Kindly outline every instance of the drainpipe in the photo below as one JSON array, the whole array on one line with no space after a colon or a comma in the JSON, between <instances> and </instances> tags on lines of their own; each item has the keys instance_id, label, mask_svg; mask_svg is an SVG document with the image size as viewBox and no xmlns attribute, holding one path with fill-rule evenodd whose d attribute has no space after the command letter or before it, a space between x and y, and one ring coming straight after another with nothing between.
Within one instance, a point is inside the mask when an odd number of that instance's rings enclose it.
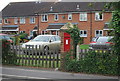
<instances>
[{"instance_id":1,"label":"drainpipe","mask_svg":"<svg viewBox=\"0 0 120 81\"><path fill-rule=\"evenodd\" d=\"M37 15L38 17L38 33L37 33L39 36L39 14Z\"/></svg>"},{"instance_id":2,"label":"drainpipe","mask_svg":"<svg viewBox=\"0 0 120 81\"><path fill-rule=\"evenodd\" d=\"M37 35L39 35L39 13L35 13L35 16L38 18L37 23L38 30L37 31Z\"/></svg>"},{"instance_id":3,"label":"drainpipe","mask_svg":"<svg viewBox=\"0 0 120 81\"><path fill-rule=\"evenodd\" d=\"M92 11L90 11L90 43L92 40Z\"/></svg>"}]
</instances>

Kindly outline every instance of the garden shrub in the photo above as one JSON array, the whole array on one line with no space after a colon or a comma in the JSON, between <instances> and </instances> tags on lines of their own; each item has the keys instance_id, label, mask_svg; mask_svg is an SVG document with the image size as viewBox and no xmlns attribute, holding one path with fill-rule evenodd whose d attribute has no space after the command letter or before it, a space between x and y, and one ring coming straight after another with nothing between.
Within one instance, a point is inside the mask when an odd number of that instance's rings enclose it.
<instances>
[{"instance_id":1,"label":"garden shrub","mask_svg":"<svg viewBox=\"0 0 120 81\"><path fill-rule=\"evenodd\" d=\"M110 74L117 75L118 70L117 72L118 69L117 62L118 64L118 59L117 55L110 53L101 53L93 52L89 52L89 54L83 59L82 60L83 64L82 62L82 66L84 66L83 70L84 72L93 73L106 74Z\"/></svg>"},{"instance_id":2,"label":"garden shrub","mask_svg":"<svg viewBox=\"0 0 120 81\"><path fill-rule=\"evenodd\" d=\"M11 51L10 46L10 42L6 40L0 40L0 44L2 45L2 64L16 64L16 57L17 57L15 53Z\"/></svg>"},{"instance_id":3,"label":"garden shrub","mask_svg":"<svg viewBox=\"0 0 120 81\"><path fill-rule=\"evenodd\" d=\"M24 33L21 33L20 32L19 37L21 41L19 41L24 43L25 38L27 41L28 37L27 39L28 34Z\"/></svg>"},{"instance_id":4,"label":"garden shrub","mask_svg":"<svg viewBox=\"0 0 120 81\"><path fill-rule=\"evenodd\" d=\"M71 53L67 53L65 57L64 63L64 67L65 71L74 72L82 72L86 73L101 74L105 74L114 75L118 75L118 56L112 53L100 53L92 51L90 52L83 58L79 60L69 58L71 57L70 54Z\"/></svg>"}]
</instances>

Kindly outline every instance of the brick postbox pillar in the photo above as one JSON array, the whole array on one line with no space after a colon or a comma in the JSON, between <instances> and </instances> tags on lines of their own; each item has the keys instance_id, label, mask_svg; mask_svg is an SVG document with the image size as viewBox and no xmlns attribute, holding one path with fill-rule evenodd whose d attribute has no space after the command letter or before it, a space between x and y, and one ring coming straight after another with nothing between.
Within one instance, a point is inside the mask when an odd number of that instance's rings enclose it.
<instances>
[{"instance_id":1,"label":"brick postbox pillar","mask_svg":"<svg viewBox=\"0 0 120 81\"><path fill-rule=\"evenodd\" d=\"M72 40L70 36L70 34L66 33L65 30L68 30L68 27L72 27L74 26L70 23L65 24L62 28L61 26L60 32L61 42L61 53L67 52L71 50L73 46L72 45Z\"/></svg>"},{"instance_id":2,"label":"brick postbox pillar","mask_svg":"<svg viewBox=\"0 0 120 81\"><path fill-rule=\"evenodd\" d=\"M69 34L64 31L67 30L67 26L65 24L60 31L61 43L61 69L64 70L64 64L65 60L64 57L66 56L67 52L69 52L72 48L73 50L72 40ZM73 58L72 56L71 58Z\"/></svg>"}]
</instances>

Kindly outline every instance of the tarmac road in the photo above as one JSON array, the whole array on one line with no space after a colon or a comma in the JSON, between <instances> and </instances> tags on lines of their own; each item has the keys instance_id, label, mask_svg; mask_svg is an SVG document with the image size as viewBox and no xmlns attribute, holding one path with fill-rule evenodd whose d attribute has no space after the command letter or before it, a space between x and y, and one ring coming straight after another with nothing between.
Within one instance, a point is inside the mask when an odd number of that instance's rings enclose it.
<instances>
[{"instance_id":1,"label":"tarmac road","mask_svg":"<svg viewBox=\"0 0 120 81\"><path fill-rule=\"evenodd\" d=\"M69 80L70 81L74 80L77 81L77 80L79 81L79 79L94 79L92 80L97 79L107 79L116 80L119 78L116 76L109 76L97 75L89 74L75 73L61 72L62 71L48 70L39 69L24 67L7 67L3 66L5 67L0 67L1 70L2 68L2 73L1 75L4 80L5 78L5 81L10 81L10 80L14 81L15 78L15 81L25 81L30 80L30 81L34 80L32 81L38 81L36 80L41 81L41 80L44 81L65 81Z\"/></svg>"}]
</instances>

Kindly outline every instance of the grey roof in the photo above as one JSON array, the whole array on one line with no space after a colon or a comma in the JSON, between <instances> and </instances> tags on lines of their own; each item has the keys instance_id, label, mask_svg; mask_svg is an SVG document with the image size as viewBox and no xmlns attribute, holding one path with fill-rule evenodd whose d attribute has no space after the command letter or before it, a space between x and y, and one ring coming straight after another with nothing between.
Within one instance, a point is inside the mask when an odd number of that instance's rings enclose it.
<instances>
[{"instance_id":1,"label":"grey roof","mask_svg":"<svg viewBox=\"0 0 120 81\"><path fill-rule=\"evenodd\" d=\"M47 27L47 31L49 29L59 29L63 26L65 25L50 25Z\"/></svg>"},{"instance_id":2,"label":"grey roof","mask_svg":"<svg viewBox=\"0 0 120 81\"><path fill-rule=\"evenodd\" d=\"M10 27L15 28L19 26L17 25L4 25L1 27Z\"/></svg>"},{"instance_id":3,"label":"grey roof","mask_svg":"<svg viewBox=\"0 0 120 81\"><path fill-rule=\"evenodd\" d=\"M66 24L68 23L50 23L48 27L47 26L47 30L53 30L51 29L55 30L53 29L59 29L65 25ZM72 23L73 25L77 25L79 23Z\"/></svg>"},{"instance_id":4,"label":"grey roof","mask_svg":"<svg viewBox=\"0 0 120 81\"><path fill-rule=\"evenodd\" d=\"M74 12L87 11L91 11L89 10L95 11L99 11L104 10L102 9L109 10L104 8L104 7L106 3L107 2L92 2L93 6L92 7L88 6L90 5L90 2L55 2L57 3L53 2L43 2L39 3L33 2L15 2L8 4L2 11L3 18L4 17L19 16L30 16L35 15L35 13L43 14L44 13L57 13L70 12ZM78 6L79 4L78 8L79 7L77 10L77 4ZM51 9L52 7L52 11Z\"/></svg>"},{"instance_id":5,"label":"grey roof","mask_svg":"<svg viewBox=\"0 0 120 81\"><path fill-rule=\"evenodd\" d=\"M18 31L18 25L3 25L1 30L4 31Z\"/></svg>"}]
</instances>

